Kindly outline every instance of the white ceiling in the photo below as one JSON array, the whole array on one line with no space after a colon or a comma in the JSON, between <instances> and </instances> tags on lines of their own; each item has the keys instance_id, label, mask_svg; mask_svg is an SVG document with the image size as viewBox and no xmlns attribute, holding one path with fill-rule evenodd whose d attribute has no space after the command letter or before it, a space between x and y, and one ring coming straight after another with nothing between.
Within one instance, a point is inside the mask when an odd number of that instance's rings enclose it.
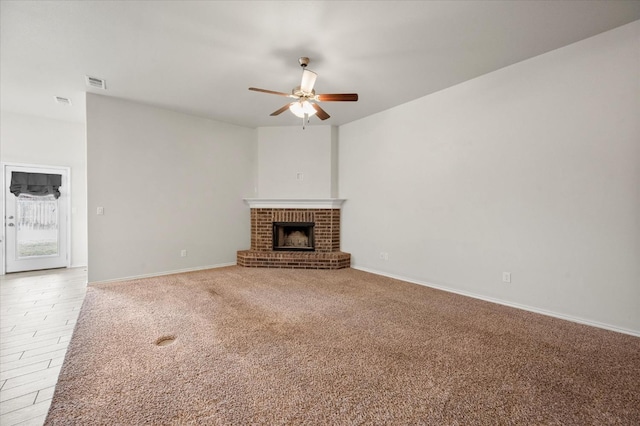
<instances>
[{"instance_id":1,"label":"white ceiling","mask_svg":"<svg viewBox=\"0 0 640 426\"><path fill-rule=\"evenodd\" d=\"M358 92L358 103L322 103L323 107L332 117L322 124L340 125L392 107L523 60L640 19L640 1L268 1L0 1L0 106L2 110L84 123L85 109L83 92L88 91L141 102L248 127L299 125L299 119L287 112L273 118L268 115L288 102L287 98L247 91L250 86L285 92L299 85L301 72L297 60L301 55L311 57L310 69L318 73L317 93ZM85 75L107 79L107 92L85 87ZM65 107L54 102L54 96L69 97L74 105Z\"/></svg>"}]
</instances>

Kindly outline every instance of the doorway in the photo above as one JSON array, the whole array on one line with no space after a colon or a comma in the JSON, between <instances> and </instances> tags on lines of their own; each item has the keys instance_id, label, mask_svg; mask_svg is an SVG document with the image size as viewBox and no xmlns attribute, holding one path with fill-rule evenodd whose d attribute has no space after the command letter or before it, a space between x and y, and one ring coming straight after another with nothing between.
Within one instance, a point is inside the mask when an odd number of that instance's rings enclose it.
<instances>
[{"instance_id":1,"label":"doorway","mask_svg":"<svg viewBox=\"0 0 640 426\"><path fill-rule=\"evenodd\" d=\"M70 266L69 246L70 234L69 217L70 195L69 180L70 169L65 167L4 164L5 240L5 273L57 268Z\"/></svg>"}]
</instances>

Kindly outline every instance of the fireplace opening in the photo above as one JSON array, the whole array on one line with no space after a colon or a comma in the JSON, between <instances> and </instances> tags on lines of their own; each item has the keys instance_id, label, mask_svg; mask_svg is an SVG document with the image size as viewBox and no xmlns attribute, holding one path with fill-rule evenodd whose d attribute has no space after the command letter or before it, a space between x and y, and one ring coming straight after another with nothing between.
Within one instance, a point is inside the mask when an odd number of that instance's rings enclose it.
<instances>
[{"instance_id":1,"label":"fireplace opening","mask_svg":"<svg viewBox=\"0 0 640 426\"><path fill-rule=\"evenodd\" d=\"M273 222L273 250L290 251L314 251L314 223L308 222Z\"/></svg>"}]
</instances>

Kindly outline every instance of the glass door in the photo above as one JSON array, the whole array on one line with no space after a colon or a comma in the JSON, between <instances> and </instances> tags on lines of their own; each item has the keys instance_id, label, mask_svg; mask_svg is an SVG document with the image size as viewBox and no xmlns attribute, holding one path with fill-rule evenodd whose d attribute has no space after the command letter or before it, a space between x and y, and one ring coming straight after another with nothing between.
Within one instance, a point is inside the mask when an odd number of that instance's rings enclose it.
<instances>
[{"instance_id":1,"label":"glass door","mask_svg":"<svg viewBox=\"0 0 640 426\"><path fill-rule=\"evenodd\" d=\"M5 200L6 272L13 272L64 267L69 267L68 244L68 218L67 214L68 198L68 169L60 168L48 168L17 166L5 166ZM43 185L29 186L24 183L22 190L16 189L17 185L16 172L23 177L28 175L37 183L38 178L44 176L54 176L60 183L57 196L46 189L42 190Z\"/></svg>"}]
</instances>

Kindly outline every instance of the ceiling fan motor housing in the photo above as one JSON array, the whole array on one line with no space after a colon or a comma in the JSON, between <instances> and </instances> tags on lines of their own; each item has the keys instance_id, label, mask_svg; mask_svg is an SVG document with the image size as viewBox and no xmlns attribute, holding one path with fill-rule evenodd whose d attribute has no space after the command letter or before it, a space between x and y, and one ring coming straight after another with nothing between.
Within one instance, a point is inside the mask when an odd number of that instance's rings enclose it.
<instances>
[{"instance_id":1,"label":"ceiling fan motor housing","mask_svg":"<svg viewBox=\"0 0 640 426\"><path fill-rule=\"evenodd\" d=\"M309 92L304 92L301 87L302 86L298 86L292 90L292 95L293 95L300 98L313 99L315 96L315 90L313 89Z\"/></svg>"}]
</instances>

